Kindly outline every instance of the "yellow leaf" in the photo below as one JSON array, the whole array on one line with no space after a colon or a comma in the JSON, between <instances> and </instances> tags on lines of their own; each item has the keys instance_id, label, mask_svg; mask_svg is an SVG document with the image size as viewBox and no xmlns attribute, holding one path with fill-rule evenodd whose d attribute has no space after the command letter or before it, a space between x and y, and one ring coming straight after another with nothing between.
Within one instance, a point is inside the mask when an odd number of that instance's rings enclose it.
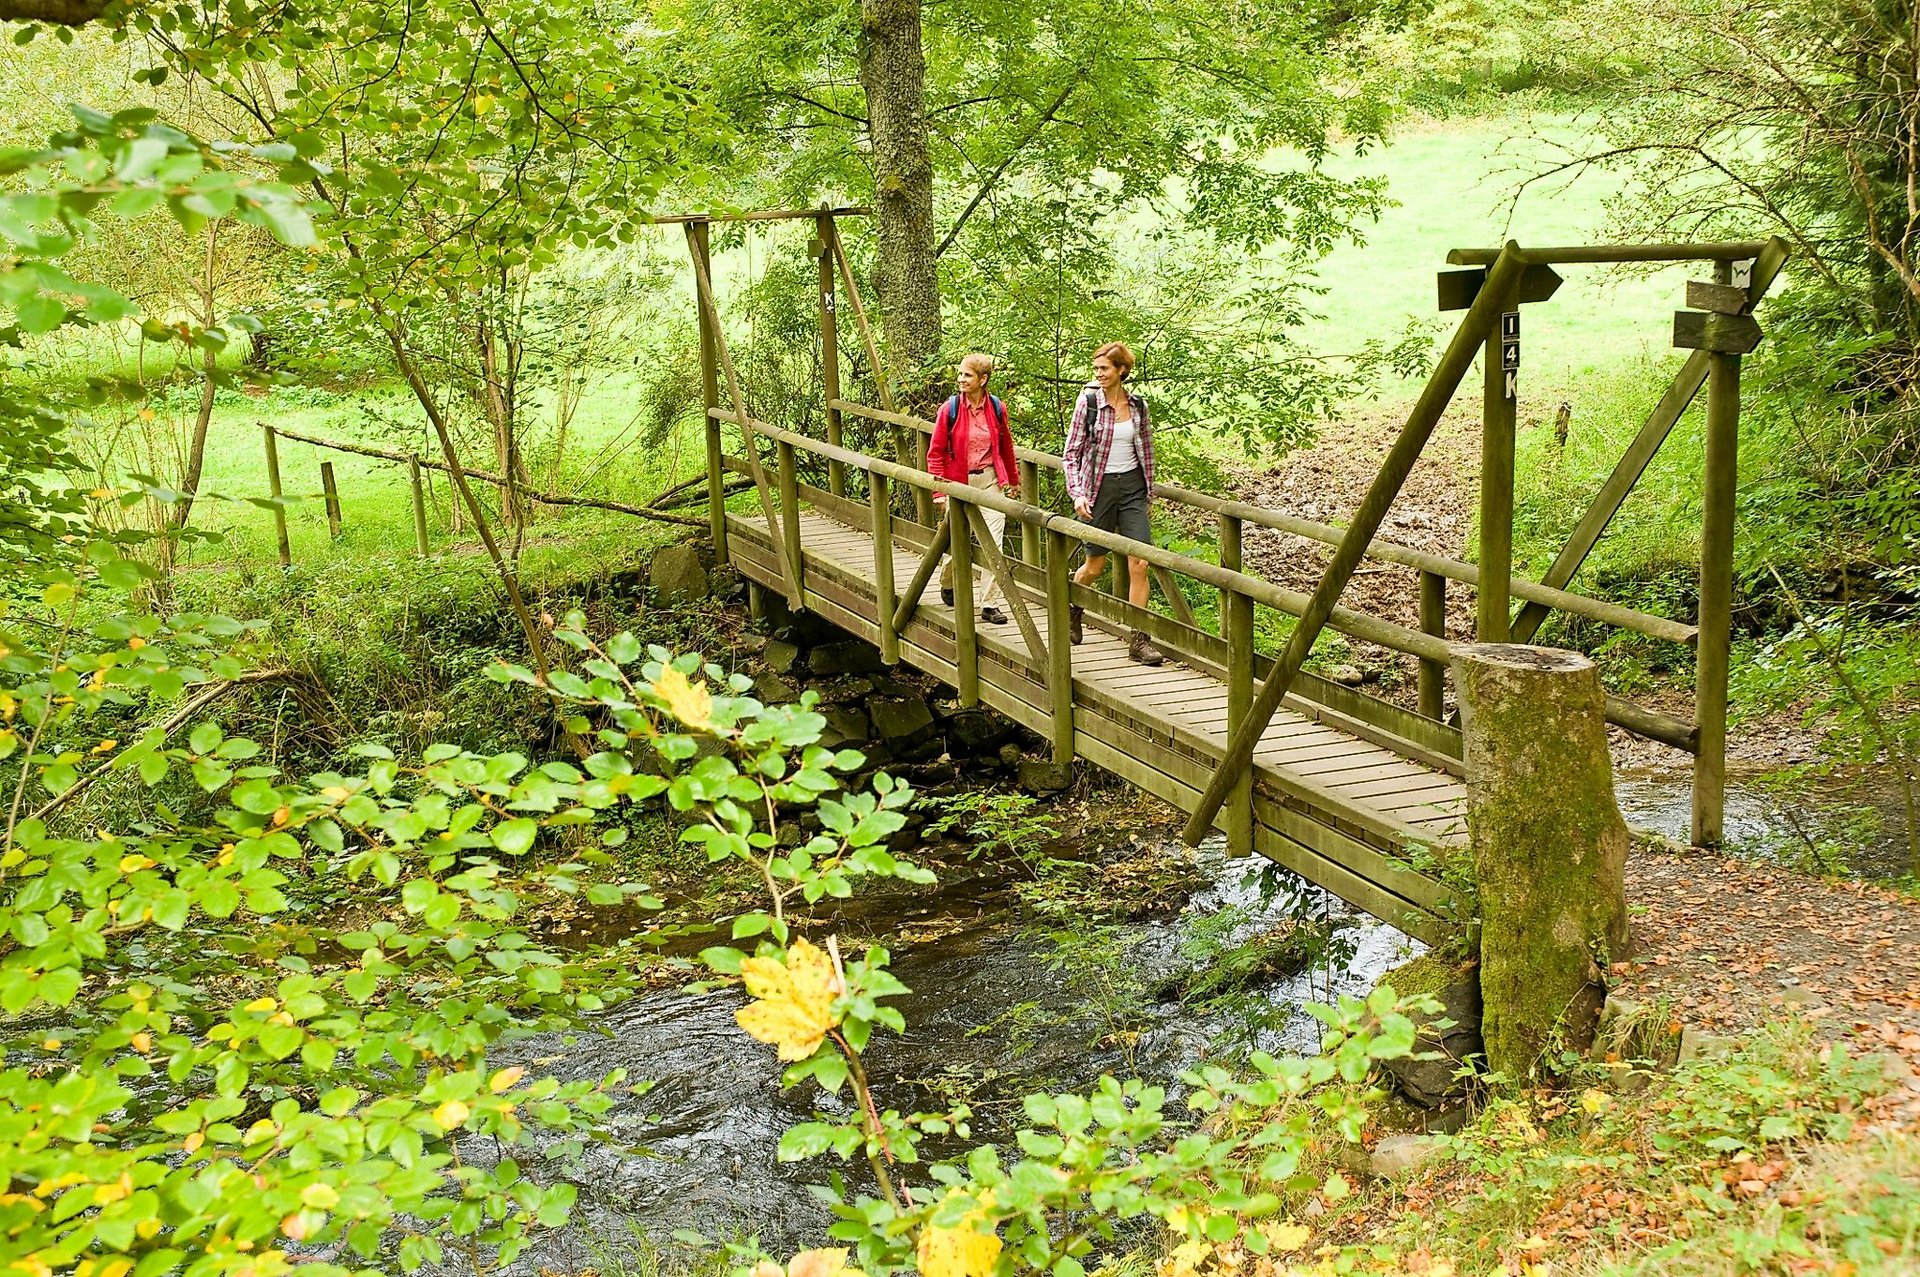
<instances>
[{"instance_id":1,"label":"yellow leaf","mask_svg":"<svg viewBox=\"0 0 1920 1277\"><path fill-rule=\"evenodd\" d=\"M525 1076L525 1069L520 1066L514 1066L495 1073L489 1083L489 1090L495 1094L503 1093L518 1083Z\"/></svg>"},{"instance_id":2,"label":"yellow leaf","mask_svg":"<svg viewBox=\"0 0 1920 1277\"><path fill-rule=\"evenodd\" d=\"M185 1152L190 1154L198 1150L205 1142L205 1134L200 1131L195 1131L188 1134L182 1143L182 1147Z\"/></svg>"},{"instance_id":3,"label":"yellow leaf","mask_svg":"<svg viewBox=\"0 0 1920 1277\"><path fill-rule=\"evenodd\" d=\"M288 1213L280 1222L280 1231L291 1240L300 1241L304 1239L309 1230L305 1211Z\"/></svg>"},{"instance_id":4,"label":"yellow leaf","mask_svg":"<svg viewBox=\"0 0 1920 1277\"><path fill-rule=\"evenodd\" d=\"M1591 1088L1583 1092L1580 1101L1582 1109L1590 1116L1596 1116L1606 1111L1612 1105L1611 1097L1599 1090Z\"/></svg>"},{"instance_id":5,"label":"yellow leaf","mask_svg":"<svg viewBox=\"0 0 1920 1277\"><path fill-rule=\"evenodd\" d=\"M130 1043L136 1051L142 1054L148 1053L152 1047L151 1034L145 1031L140 1031L131 1035Z\"/></svg>"},{"instance_id":6,"label":"yellow leaf","mask_svg":"<svg viewBox=\"0 0 1920 1277\"><path fill-rule=\"evenodd\" d=\"M918 1268L921 1277L989 1277L1003 1244L986 1219L986 1203L967 1213L957 1227L948 1228L929 1224L923 1229L917 1245Z\"/></svg>"},{"instance_id":7,"label":"yellow leaf","mask_svg":"<svg viewBox=\"0 0 1920 1277\"><path fill-rule=\"evenodd\" d=\"M794 1256L787 1268L788 1277L863 1277L859 1270L849 1268L846 1263L849 1252L844 1248L820 1248L802 1252Z\"/></svg>"},{"instance_id":8,"label":"yellow leaf","mask_svg":"<svg viewBox=\"0 0 1920 1277\"><path fill-rule=\"evenodd\" d=\"M741 964L746 991L756 1000L736 1012L736 1021L754 1039L777 1046L778 1059L791 1062L806 1059L818 1049L828 1030L838 1023L831 1004L843 989L826 953L802 938L787 950L785 964L772 958L750 957Z\"/></svg>"},{"instance_id":9,"label":"yellow leaf","mask_svg":"<svg viewBox=\"0 0 1920 1277\"><path fill-rule=\"evenodd\" d=\"M278 1006L277 1000L270 996L262 996L244 1005L243 1009L251 1012L264 1013L276 1010Z\"/></svg>"},{"instance_id":10,"label":"yellow leaf","mask_svg":"<svg viewBox=\"0 0 1920 1277\"><path fill-rule=\"evenodd\" d=\"M470 1115L470 1109L465 1103L457 1100L450 1100L443 1103L434 1110L432 1116L433 1121L444 1130L451 1130L464 1124Z\"/></svg>"},{"instance_id":11,"label":"yellow leaf","mask_svg":"<svg viewBox=\"0 0 1920 1277\"><path fill-rule=\"evenodd\" d=\"M483 115L490 111L495 100L492 95L485 93L477 93L473 99L473 111L476 116Z\"/></svg>"},{"instance_id":12,"label":"yellow leaf","mask_svg":"<svg viewBox=\"0 0 1920 1277\"><path fill-rule=\"evenodd\" d=\"M134 1266L133 1261L123 1256L118 1256L105 1262L97 1271L96 1277L123 1277L132 1270Z\"/></svg>"},{"instance_id":13,"label":"yellow leaf","mask_svg":"<svg viewBox=\"0 0 1920 1277\"><path fill-rule=\"evenodd\" d=\"M1320 1191L1327 1202L1335 1203L1345 1199L1351 1194L1351 1185L1338 1171L1330 1173Z\"/></svg>"},{"instance_id":14,"label":"yellow leaf","mask_svg":"<svg viewBox=\"0 0 1920 1277\"><path fill-rule=\"evenodd\" d=\"M137 854L129 854L121 859L118 866L120 871L125 874L130 874L155 865L155 861L143 855Z\"/></svg>"},{"instance_id":15,"label":"yellow leaf","mask_svg":"<svg viewBox=\"0 0 1920 1277\"><path fill-rule=\"evenodd\" d=\"M305 1206L318 1210L330 1210L339 1204L340 1198L338 1192L331 1185L321 1182L316 1182L308 1185L302 1190L301 1201Z\"/></svg>"},{"instance_id":16,"label":"yellow leaf","mask_svg":"<svg viewBox=\"0 0 1920 1277\"><path fill-rule=\"evenodd\" d=\"M1272 1250L1284 1253L1296 1251L1302 1248L1310 1238L1310 1229L1303 1225L1289 1221L1268 1223L1263 1229Z\"/></svg>"},{"instance_id":17,"label":"yellow leaf","mask_svg":"<svg viewBox=\"0 0 1920 1277\"><path fill-rule=\"evenodd\" d=\"M668 712L687 726L700 730L708 729L712 726L711 713L711 697L704 682L694 683L676 669L668 666L655 683L653 691L665 702Z\"/></svg>"},{"instance_id":18,"label":"yellow leaf","mask_svg":"<svg viewBox=\"0 0 1920 1277\"><path fill-rule=\"evenodd\" d=\"M1213 1247L1209 1242L1196 1240L1186 1242L1174 1248L1170 1259L1161 1265L1161 1271L1168 1277L1195 1277L1199 1265L1213 1253Z\"/></svg>"},{"instance_id":19,"label":"yellow leaf","mask_svg":"<svg viewBox=\"0 0 1920 1277\"><path fill-rule=\"evenodd\" d=\"M130 1177L123 1175L118 1181L97 1185L92 1196L93 1203L97 1205L105 1205L122 1199L130 1195L132 1188Z\"/></svg>"},{"instance_id":20,"label":"yellow leaf","mask_svg":"<svg viewBox=\"0 0 1920 1277\"><path fill-rule=\"evenodd\" d=\"M118 746L118 740L110 738L104 739L94 748L92 752L97 754L110 752Z\"/></svg>"}]
</instances>

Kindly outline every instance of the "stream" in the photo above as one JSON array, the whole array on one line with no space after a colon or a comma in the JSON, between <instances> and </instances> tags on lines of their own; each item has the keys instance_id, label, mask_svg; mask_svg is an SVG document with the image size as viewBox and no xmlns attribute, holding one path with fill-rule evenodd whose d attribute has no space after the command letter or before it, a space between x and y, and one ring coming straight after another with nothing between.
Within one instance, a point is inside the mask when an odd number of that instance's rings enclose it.
<instances>
[{"instance_id":1,"label":"stream","mask_svg":"<svg viewBox=\"0 0 1920 1277\"><path fill-rule=\"evenodd\" d=\"M859 911L842 935L878 933L893 944L893 969L912 993L895 1001L909 1024L904 1038L877 1031L866 1061L882 1104L903 1110L943 1111L962 1098L973 1108L972 1141L1010 1141L1022 1094L1034 1089L1085 1090L1105 1072L1175 1084L1180 1073L1219 1051L1311 1052L1318 1047L1318 1024L1301 1007L1343 993L1362 994L1422 946L1286 872L1261 861L1229 860L1216 843L1194 851L1171 840L1133 850L1179 863L1184 900L1145 920L1077 924L1071 937L1023 902L1004 869L947 863L937 890L877 886L847 902ZM839 1168L860 1184L866 1171L827 1158L783 1166L774 1157L781 1132L814 1112L844 1113L847 1107L810 1084L783 1092L772 1050L748 1039L733 1021L744 995L733 988L701 995L667 991L636 998L600 1017L600 1035L541 1035L514 1041L496 1055L565 1078L596 1078L619 1066L652 1089L620 1097L606 1120L609 1137L557 1172L579 1187L580 1202L568 1228L544 1232L511 1271L542 1275L627 1271L622 1255L689 1229L715 1240L757 1239L775 1254L822 1243L831 1215L806 1188ZM1252 983L1245 993L1213 1008L1183 1004L1175 989L1181 973L1203 964L1195 944L1229 945L1303 917L1331 927L1326 958L1305 971ZM484 1164L494 1154L482 1141L468 1141L462 1156ZM957 1155L965 1143L923 1147L929 1158ZM809 929L818 936L836 925L826 920Z\"/></svg>"},{"instance_id":2,"label":"stream","mask_svg":"<svg viewBox=\"0 0 1920 1277\"><path fill-rule=\"evenodd\" d=\"M973 1108L972 1141L1010 1142L1022 1095L1031 1090L1085 1090L1105 1072L1177 1085L1179 1074L1214 1055L1312 1052L1319 1030L1303 1004L1368 991L1383 974L1423 950L1417 942L1264 860L1229 860L1216 840L1192 851L1170 838L1121 850L1122 861L1156 866L1158 911L1104 922L1032 908L1017 889L1023 866L972 861L951 845L922 857L941 877L934 889L874 883L804 928L816 938L835 931L849 949L874 936L893 948L892 968L912 992L895 1001L909 1024L904 1038L878 1031L866 1060L883 1106L941 1112L963 1099ZM844 1116L847 1097L824 1096L812 1083L784 1092L772 1050L747 1038L733 1019L745 995L732 988L704 994L664 991L637 998L599 1017L592 1032L538 1035L504 1044L495 1058L570 1080L597 1078L618 1067L641 1087L618 1095L604 1139L570 1162L541 1168L577 1185L580 1204L566 1229L544 1231L509 1271L515 1277L655 1271L648 1257L684 1229L719 1242L756 1238L774 1254L822 1243L831 1215L807 1187L842 1169L857 1187L867 1172L831 1158L781 1165L774 1155L782 1131L820 1111ZM1728 786L1728 848L1807 869L1814 845L1844 849L1845 871L1864 875L1898 873L1905 857L1898 793L1872 789L1844 804L1795 803L1737 778ZM1305 918L1329 939L1314 962L1281 969L1225 998L1181 997L1182 974L1206 968L1227 946ZM1685 841L1689 819L1689 777L1684 773L1622 772L1616 794L1630 826ZM495 1156L491 1144L469 1139L462 1156L484 1165ZM929 1159L958 1155L966 1145L956 1140L923 1148ZM1133 897L1124 885L1100 897L1104 907ZM1878 809L1879 820L1861 825L1861 807ZM1085 855L1062 843L1056 855Z\"/></svg>"},{"instance_id":3,"label":"stream","mask_svg":"<svg viewBox=\"0 0 1920 1277\"><path fill-rule=\"evenodd\" d=\"M1788 792L1764 784L1760 776L1729 776L1723 829L1727 852L1804 871L1867 879L1897 878L1909 870L1905 814L1899 784L1890 775L1870 773L1838 785L1818 789L1808 783ZM1691 773L1687 770L1620 769L1616 773L1616 798L1628 825L1685 844L1691 835Z\"/></svg>"}]
</instances>

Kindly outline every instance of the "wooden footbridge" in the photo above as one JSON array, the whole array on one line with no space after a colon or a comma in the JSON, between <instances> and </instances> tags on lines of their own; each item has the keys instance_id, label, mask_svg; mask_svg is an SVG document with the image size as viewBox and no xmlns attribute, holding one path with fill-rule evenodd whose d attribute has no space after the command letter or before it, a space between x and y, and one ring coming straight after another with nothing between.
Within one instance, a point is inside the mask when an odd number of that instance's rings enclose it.
<instances>
[{"instance_id":1,"label":"wooden footbridge","mask_svg":"<svg viewBox=\"0 0 1920 1277\"><path fill-rule=\"evenodd\" d=\"M923 469L929 421L896 409L882 373L877 409L840 397L836 272L873 370L884 368L830 210L803 214L818 224L826 439L816 439L752 417L721 326L708 263L708 218L685 218L700 306L712 534L717 552L753 584L875 643L888 663L905 662L951 684L964 704L986 703L1049 741L1055 763L1086 759L1189 813L1188 841L1219 829L1235 853L1258 852L1415 935L1434 940L1456 922L1438 869L1468 838L1460 731L1444 713L1452 641L1445 624L1448 582L1477 590L1476 640L1525 641L1554 610L1696 648L1698 702L1694 722L1609 697L1609 722L1696 755L1695 841L1718 842L1723 776L1733 480L1740 356L1759 338L1750 314L1786 259L1781 242L1456 252L1440 280L1441 307L1466 311L1360 509L1344 529L1162 483L1154 497L1218 527L1216 562L1103 532L1057 512L1060 458L1020 448L1021 497L936 480ZM1676 260L1713 263L1717 280L1692 285L1674 339L1693 350L1544 581L1511 576L1514 392L1519 306L1551 295L1558 263ZM1703 386L1709 388L1701 604L1695 624L1652 616L1570 591L1567 585L1657 449ZM1383 516L1477 354L1486 366L1479 564L1470 564L1375 539ZM1418 658L1418 709L1408 709L1300 668L1325 627ZM1241 539L1250 525L1326 544L1332 561L1310 596L1244 572ZM1420 630L1338 606L1346 582L1364 558L1418 573ZM1116 556L1114 594L1070 582L1069 570L1083 541ZM1007 598L1008 624L985 625L973 605L972 566L994 574ZM1133 607L1117 589L1133 556L1150 564L1164 608ZM1124 636L1144 629L1170 659L1157 669L1129 661ZM1270 657L1254 641L1261 608L1280 614L1286 644ZM850 422L865 436L893 440L891 459L846 446ZM1005 513L1018 543L1004 548L986 534L984 511ZM953 606L942 605L935 577L944 555L955 559ZM727 476L750 478L754 497L744 509L727 504ZM1085 643L1068 642L1069 604L1086 608Z\"/></svg>"}]
</instances>

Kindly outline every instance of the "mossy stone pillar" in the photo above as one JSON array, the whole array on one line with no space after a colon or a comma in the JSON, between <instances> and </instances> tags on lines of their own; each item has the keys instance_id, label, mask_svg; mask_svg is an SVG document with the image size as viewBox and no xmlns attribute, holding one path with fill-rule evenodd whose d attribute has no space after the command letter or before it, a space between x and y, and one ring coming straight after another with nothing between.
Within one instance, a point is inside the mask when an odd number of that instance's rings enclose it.
<instances>
[{"instance_id":1,"label":"mossy stone pillar","mask_svg":"<svg viewBox=\"0 0 1920 1277\"><path fill-rule=\"evenodd\" d=\"M1629 836L1615 801L1601 685L1594 663L1578 653L1516 644L1477 644L1455 648L1454 671L1463 724L1470 844L1481 907L1480 972L1488 1066L1516 1084L1545 1078L1553 1072L1543 1053L1558 1044L1582 1050L1590 1045L1604 998L1603 963L1626 953L1628 938L1623 876Z\"/></svg>"}]
</instances>

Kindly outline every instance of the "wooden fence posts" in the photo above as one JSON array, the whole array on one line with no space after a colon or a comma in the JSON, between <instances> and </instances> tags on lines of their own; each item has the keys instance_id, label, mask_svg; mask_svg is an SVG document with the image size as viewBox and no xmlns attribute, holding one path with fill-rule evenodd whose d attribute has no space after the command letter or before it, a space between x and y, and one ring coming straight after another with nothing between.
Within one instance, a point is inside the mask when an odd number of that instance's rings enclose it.
<instances>
[{"instance_id":1,"label":"wooden fence posts","mask_svg":"<svg viewBox=\"0 0 1920 1277\"><path fill-rule=\"evenodd\" d=\"M894 624L894 616L898 601L895 585L893 554L893 520L890 495L890 481L883 475L869 474L869 505L873 531L877 626L879 630L881 659L888 665L898 664L900 658L898 634Z\"/></svg>"},{"instance_id":2,"label":"wooden fence posts","mask_svg":"<svg viewBox=\"0 0 1920 1277\"><path fill-rule=\"evenodd\" d=\"M696 297L701 365L702 397L708 479L710 534L717 564L728 560L721 423L712 415L718 406L717 335L706 290L698 281L710 278L710 247L708 222L688 223L687 234L696 269ZM747 447L757 460L757 450L748 440Z\"/></svg>"},{"instance_id":3,"label":"wooden fence posts","mask_svg":"<svg viewBox=\"0 0 1920 1277\"><path fill-rule=\"evenodd\" d=\"M1748 315L1745 291L1731 287L1730 263L1720 263L1715 284L1689 284L1689 303L1710 309L1675 313L1675 345L1706 352L1709 359L1702 497L1702 533L1695 692L1697 745L1692 794L1691 840L1695 845L1717 846L1723 839L1726 733L1741 357L1755 348L1762 336L1758 324Z\"/></svg>"},{"instance_id":4,"label":"wooden fence posts","mask_svg":"<svg viewBox=\"0 0 1920 1277\"><path fill-rule=\"evenodd\" d=\"M283 503L283 490L277 450L276 433L272 427L262 424L270 495L274 502L272 511L275 527L279 565L284 569L291 565L290 544L286 513Z\"/></svg>"},{"instance_id":5,"label":"wooden fence posts","mask_svg":"<svg viewBox=\"0 0 1920 1277\"><path fill-rule=\"evenodd\" d=\"M341 531L342 513L332 461L321 461L320 470L326 515L328 523L330 540L337 540Z\"/></svg>"},{"instance_id":6,"label":"wooden fence posts","mask_svg":"<svg viewBox=\"0 0 1920 1277\"><path fill-rule=\"evenodd\" d=\"M1074 724L1070 629L1070 563L1072 543L1064 532L1049 527L1046 531L1047 613L1047 678L1050 720L1051 761L1058 765L1070 765L1074 756Z\"/></svg>"},{"instance_id":7,"label":"wooden fence posts","mask_svg":"<svg viewBox=\"0 0 1920 1277\"><path fill-rule=\"evenodd\" d=\"M1446 578L1436 573L1423 571L1419 575L1419 599L1418 604L1420 627L1424 633L1444 641L1446 637ZM1447 671L1445 663L1421 658L1419 663L1417 691L1419 712L1426 717L1441 721L1444 715L1444 699Z\"/></svg>"},{"instance_id":8,"label":"wooden fence posts","mask_svg":"<svg viewBox=\"0 0 1920 1277\"><path fill-rule=\"evenodd\" d=\"M417 553L423 557L430 555L430 546L422 468L418 456L409 456L408 465Z\"/></svg>"}]
</instances>

